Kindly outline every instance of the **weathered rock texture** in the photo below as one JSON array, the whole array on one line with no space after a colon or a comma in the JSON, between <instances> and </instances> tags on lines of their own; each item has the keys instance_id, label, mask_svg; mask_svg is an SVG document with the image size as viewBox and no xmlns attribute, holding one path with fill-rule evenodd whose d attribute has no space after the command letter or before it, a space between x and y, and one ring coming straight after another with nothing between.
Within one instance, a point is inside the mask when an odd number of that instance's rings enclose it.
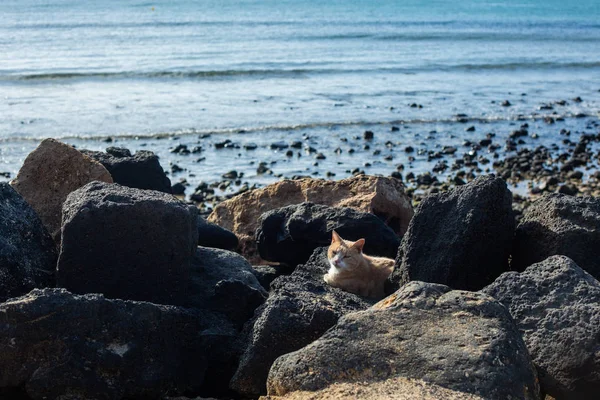
<instances>
[{"instance_id":1,"label":"weathered rock texture","mask_svg":"<svg viewBox=\"0 0 600 400\"><path fill-rule=\"evenodd\" d=\"M341 316L349 312L367 308L371 304L357 296L326 285L321 277L328 270L325 249L317 249L307 264L298 266L290 276L281 276L272 282L270 295L266 302L256 311L254 320L248 324L249 331L247 348L241 359L239 367L231 382L230 387L239 393L249 396L255 396L266 393L266 381L269 369L276 358L282 355L299 349L315 340L336 323Z\"/></svg>"},{"instance_id":2,"label":"weathered rock texture","mask_svg":"<svg viewBox=\"0 0 600 400\"><path fill-rule=\"evenodd\" d=\"M221 356L219 352L231 345L235 339L235 331L221 318L214 314L169 306L161 306L149 303L106 299L96 293L77 297L63 289L35 290L23 297L15 298L0 305L0 362L2 366L0 376L0 388L21 387L33 400L54 399L122 399L161 398L165 393L178 394L198 391L203 384L206 371L214 367Z\"/></svg>"},{"instance_id":3,"label":"weathered rock texture","mask_svg":"<svg viewBox=\"0 0 600 400\"><path fill-rule=\"evenodd\" d=\"M420 203L405 235L402 240L388 292L392 292L402 285L414 280L444 284L456 289L478 290L489 284L502 273L508 271L508 260L511 250L515 226L515 221L512 209L512 195L503 180L488 175L476 179L472 182L448 192L436 194L427 197Z\"/></svg>"},{"instance_id":4,"label":"weathered rock texture","mask_svg":"<svg viewBox=\"0 0 600 400\"><path fill-rule=\"evenodd\" d=\"M54 274L56 266L57 254L55 244L36 213L24 199L7 183L3 182L0 186L0 301L27 293L34 288L42 288L54 285Z\"/></svg>"},{"instance_id":5,"label":"weathered rock texture","mask_svg":"<svg viewBox=\"0 0 600 400\"><path fill-rule=\"evenodd\" d=\"M255 309L262 304L267 297L267 293L255 276L250 265L243 257L230 251L210 248L198 247L192 260L191 285L185 305L189 307L212 310L223 313L240 328L247 321L252 317Z\"/></svg>"},{"instance_id":6,"label":"weathered rock texture","mask_svg":"<svg viewBox=\"0 0 600 400\"><path fill-rule=\"evenodd\" d=\"M306 262L317 247L328 246L331 242L333 229L346 240L366 239L364 250L365 254L395 258L400 241L397 235L377 217L372 214L360 212L350 208L337 208L309 203L302 203L281 208L265 213L261 218L261 224L257 230L256 235L260 257L266 260L280 262L289 265L296 265Z\"/></svg>"},{"instance_id":7,"label":"weathered rock texture","mask_svg":"<svg viewBox=\"0 0 600 400\"><path fill-rule=\"evenodd\" d=\"M400 236L404 233L413 214L411 200L404 192L404 187L398 179L369 176L358 176L338 181L331 181L310 179L292 180L285 180L266 187L241 194L218 205L210 216L208 220L233 232L239 237L242 253L256 264L261 260L257 256L254 236L258 225L259 217L265 212L289 205L310 202L335 207L347 207L377 215Z\"/></svg>"},{"instance_id":8,"label":"weathered rock texture","mask_svg":"<svg viewBox=\"0 0 600 400\"><path fill-rule=\"evenodd\" d=\"M538 399L539 389L535 370L519 332L506 309L498 302L485 294L451 290L447 286L418 282L412 282L368 310L346 315L319 339L302 349L278 358L270 370L267 385L269 395L281 395L300 390L312 391L324 389L334 383L374 382L396 377L417 378L449 389L472 394L491 399Z\"/></svg>"},{"instance_id":9,"label":"weathered rock texture","mask_svg":"<svg viewBox=\"0 0 600 400\"><path fill-rule=\"evenodd\" d=\"M511 272L504 274L482 291L499 300L508 308L521 332L530 353L537 367L542 391L557 399L597 399L600 392L600 282L577 266L572 260L564 256L552 256L544 261L534 264L521 273Z\"/></svg>"},{"instance_id":10,"label":"weathered rock texture","mask_svg":"<svg viewBox=\"0 0 600 400\"><path fill-rule=\"evenodd\" d=\"M354 400L358 399L383 400L484 400L482 397L445 388L420 380L398 377L380 381L372 382L344 383L334 384L324 389L313 392L303 391L292 392L282 396L263 396L259 400Z\"/></svg>"},{"instance_id":11,"label":"weathered rock texture","mask_svg":"<svg viewBox=\"0 0 600 400\"><path fill-rule=\"evenodd\" d=\"M52 139L44 139L36 149L27 156L17 176L11 183L14 188L34 209L56 242L60 242L60 234L62 206L69 193L93 181L113 182L111 175L100 163L86 156L71 146Z\"/></svg>"},{"instance_id":12,"label":"weathered rock texture","mask_svg":"<svg viewBox=\"0 0 600 400\"><path fill-rule=\"evenodd\" d=\"M543 260L552 255L566 255L575 261L579 266L598 279L600 278L600 199L589 197L576 197L560 194L546 194L526 209L517 229L515 235L513 256L511 265L514 270L521 271L530 265Z\"/></svg>"},{"instance_id":13,"label":"weathered rock texture","mask_svg":"<svg viewBox=\"0 0 600 400\"><path fill-rule=\"evenodd\" d=\"M171 183L160 164L158 157L152 151L137 151L133 156L128 149L123 148L109 147L105 153L96 151L82 150L83 153L93 158L102 164L111 174L115 182L128 187L150 190L155 190L167 193L171 193Z\"/></svg>"},{"instance_id":14,"label":"weathered rock texture","mask_svg":"<svg viewBox=\"0 0 600 400\"><path fill-rule=\"evenodd\" d=\"M185 300L190 274L190 263L197 246L197 210L179 201L171 195L155 191L134 189L114 184L93 182L70 194L63 206L62 240L57 273L57 284L75 293L102 293L111 298L152 301L156 303L181 305Z\"/></svg>"}]
</instances>

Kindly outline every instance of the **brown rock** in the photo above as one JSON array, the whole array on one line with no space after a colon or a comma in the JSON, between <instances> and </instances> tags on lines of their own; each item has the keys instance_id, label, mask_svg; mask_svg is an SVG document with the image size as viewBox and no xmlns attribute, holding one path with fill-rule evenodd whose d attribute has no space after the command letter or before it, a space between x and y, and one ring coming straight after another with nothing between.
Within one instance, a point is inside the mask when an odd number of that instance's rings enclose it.
<instances>
[{"instance_id":1,"label":"brown rock","mask_svg":"<svg viewBox=\"0 0 600 400\"><path fill-rule=\"evenodd\" d=\"M268 186L264 188L243 193L218 205L207 220L235 233L240 240L240 249L244 255L254 261L258 261L254 236L258 225L259 217L265 212L285 206L307 202L335 207L349 207L359 211L372 213L380 217L399 235L403 235L413 214L413 209L410 198L405 194L403 184L395 178L368 176L363 175L337 181L331 181L316 179L285 180Z\"/></svg>"},{"instance_id":2,"label":"brown rock","mask_svg":"<svg viewBox=\"0 0 600 400\"><path fill-rule=\"evenodd\" d=\"M482 400L483 398L479 396L441 387L418 379L410 379L402 377L384 380L379 382L361 383L336 383L322 390L313 392L303 391L292 392L284 396L262 396L260 400L348 400L360 399L381 400L395 399L396 400L411 400L415 399L428 400L437 400L441 399L452 400Z\"/></svg>"},{"instance_id":3,"label":"brown rock","mask_svg":"<svg viewBox=\"0 0 600 400\"><path fill-rule=\"evenodd\" d=\"M100 163L84 155L73 147L53 139L44 139L36 149L27 156L17 176L11 183L14 189L29 203L39 216L46 228L57 243L60 241L61 216L62 205L69 193L93 181L113 182L111 175Z\"/></svg>"}]
</instances>

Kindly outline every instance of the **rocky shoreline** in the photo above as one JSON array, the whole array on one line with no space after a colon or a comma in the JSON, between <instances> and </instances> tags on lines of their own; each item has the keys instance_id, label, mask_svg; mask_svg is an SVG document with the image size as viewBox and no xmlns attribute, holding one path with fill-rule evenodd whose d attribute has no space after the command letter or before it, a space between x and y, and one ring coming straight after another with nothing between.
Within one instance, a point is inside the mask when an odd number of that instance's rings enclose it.
<instances>
[{"instance_id":1,"label":"rocky shoreline","mask_svg":"<svg viewBox=\"0 0 600 400\"><path fill-rule=\"evenodd\" d=\"M441 183L433 174L372 176L361 173L336 181L299 177L223 198L215 196L212 213L205 219L198 210L201 202L181 202L155 154L114 147L104 152L81 151L49 138L30 154L12 184L0 183L0 376L0 395L13 399L184 399L211 397L221 399L375 398L530 399L595 399L600 388L600 199L582 194L597 194L599 177L596 172L577 173L598 163L600 134L581 133L576 143L560 155L549 149L518 149L515 157L500 158L493 164L498 176L490 175L480 153L494 145L492 138L459 159L451 148L442 153L453 158L453 177ZM325 251L334 229L351 241L366 236L365 252L396 258L395 270L386 284L386 298L371 300L328 286L321 278L328 268ZM531 189L535 197L519 202L505 182L522 179L545 182ZM523 125L507 145L520 146L518 138L531 134ZM225 180L243 185L241 176L232 172ZM373 140L374 133L365 133L361 141ZM597 121L589 120L590 130L599 128Z\"/></svg>"}]
</instances>

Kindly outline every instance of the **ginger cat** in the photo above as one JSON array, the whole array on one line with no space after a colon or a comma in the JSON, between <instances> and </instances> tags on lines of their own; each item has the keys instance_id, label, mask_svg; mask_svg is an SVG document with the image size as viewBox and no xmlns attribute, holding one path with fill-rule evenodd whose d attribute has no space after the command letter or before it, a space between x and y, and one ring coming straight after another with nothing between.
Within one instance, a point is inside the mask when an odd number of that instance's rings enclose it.
<instances>
[{"instance_id":1,"label":"ginger cat","mask_svg":"<svg viewBox=\"0 0 600 400\"><path fill-rule=\"evenodd\" d=\"M325 282L331 286L339 288L345 291L366 297L377 298L381 298L385 296L384 291L384 283L386 279L391 273L394 267L394 260L388 258L367 256L361 252L365 243L365 239L360 239L355 242L348 241L343 239L334 231L332 233L332 241L327 253L330 266L329 272L323 276Z\"/></svg>"}]
</instances>

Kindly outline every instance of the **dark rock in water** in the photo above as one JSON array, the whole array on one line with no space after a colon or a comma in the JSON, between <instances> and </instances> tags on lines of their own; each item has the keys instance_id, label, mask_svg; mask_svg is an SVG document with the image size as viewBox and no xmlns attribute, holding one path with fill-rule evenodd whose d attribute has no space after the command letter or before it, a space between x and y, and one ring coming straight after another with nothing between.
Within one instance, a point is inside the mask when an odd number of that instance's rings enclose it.
<instances>
[{"instance_id":1,"label":"dark rock in water","mask_svg":"<svg viewBox=\"0 0 600 400\"><path fill-rule=\"evenodd\" d=\"M243 148L246 150L253 150L257 149L258 146L254 143L248 143L243 146Z\"/></svg>"},{"instance_id":2,"label":"dark rock in water","mask_svg":"<svg viewBox=\"0 0 600 400\"><path fill-rule=\"evenodd\" d=\"M562 185L558 190L558 194L559 193L571 196L575 196L579 191L575 185L569 184L564 184L566 185Z\"/></svg>"},{"instance_id":3,"label":"dark rock in water","mask_svg":"<svg viewBox=\"0 0 600 400\"><path fill-rule=\"evenodd\" d=\"M289 146L286 142L280 141L278 142L272 143L270 146L271 149L276 150L283 150L289 148Z\"/></svg>"},{"instance_id":4,"label":"dark rock in water","mask_svg":"<svg viewBox=\"0 0 600 400\"><path fill-rule=\"evenodd\" d=\"M374 138L374 133L371 131L365 131L363 135L363 138L366 140L370 140Z\"/></svg>"},{"instance_id":5,"label":"dark rock in water","mask_svg":"<svg viewBox=\"0 0 600 400\"><path fill-rule=\"evenodd\" d=\"M202 386L206 386L211 369L219 369L222 361L230 358L230 349L235 347L236 332L223 318L213 313L133 301L109 300L98 294L75 296L63 289L36 289L25 296L0 304L2 319L0 326L0 361L3 367L0 385L4 387L22 387L29 397L36 400L49 399L108 399L161 398L165 394L198 393Z\"/></svg>"},{"instance_id":6,"label":"dark rock in water","mask_svg":"<svg viewBox=\"0 0 600 400\"><path fill-rule=\"evenodd\" d=\"M405 148L405 152L410 153L414 152L414 148L412 146L408 146Z\"/></svg>"},{"instance_id":7,"label":"dark rock in water","mask_svg":"<svg viewBox=\"0 0 600 400\"><path fill-rule=\"evenodd\" d=\"M177 183L173 185L171 190L173 195L184 195L185 193L186 187L184 183L180 182Z\"/></svg>"},{"instance_id":8,"label":"dark rock in water","mask_svg":"<svg viewBox=\"0 0 600 400\"><path fill-rule=\"evenodd\" d=\"M419 205L400 246L395 268L387 289L388 293L395 291L399 286L415 280L444 284L456 289L478 290L494 281L499 275L508 270L508 258L511 251L515 222L512 206L512 196L503 180L490 176L485 176L476 179L469 184L457 187L451 191L428 196Z\"/></svg>"},{"instance_id":9,"label":"dark rock in water","mask_svg":"<svg viewBox=\"0 0 600 400\"><path fill-rule=\"evenodd\" d=\"M86 150L81 150L82 153L98 161L109 171L115 183L134 188L143 189L155 190L167 193L171 193L171 183L160 164L157 156L153 153L149 151L137 151L133 156L128 149L112 147L106 148L106 153Z\"/></svg>"},{"instance_id":10,"label":"dark rock in water","mask_svg":"<svg viewBox=\"0 0 600 400\"><path fill-rule=\"evenodd\" d=\"M546 194L539 199L526 209L516 231L511 266L514 270L521 271L533 264L544 260L552 255L566 255L575 261L577 265L598 279L600 279L600 218L600 199L589 197L576 197L559 194Z\"/></svg>"},{"instance_id":11,"label":"dark rock in water","mask_svg":"<svg viewBox=\"0 0 600 400\"><path fill-rule=\"evenodd\" d=\"M511 272L503 274L492 284L481 291L494 297L507 307L520 330L530 353L537 367L542 391L556 399L578 399L587 400L597 399L600 392L600 341L600 282L577 266L572 260L564 256L552 256L544 261L534 264L521 273Z\"/></svg>"},{"instance_id":12,"label":"dark rock in water","mask_svg":"<svg viewBox=\"0 0 600 400\"><path fill-rule=\"evenodd\" d=\"M398 132L400 130L399 127L395 126L392 126L390 130L392 131L390 132Z\"/></svg>"},{"instance_id":13,"label":"dark rock in water","mask_svg":"<svg viewBox=\"0 0 600 400\"><path fill-rule=\"evenodd\" d=\"M249 329L246 349L240 360L239 367L230 383L232 389L246 396L256 396L266 393L266 379L272 364L278 356L297 350L319 338L323 333L333 326L341 316L351 311L366 309L371 304L357 296L326 285L322 278L328 269L325 247L317 250L305 265L300 265L290 276L282 276L273 281L270 295L266 302L257 310L253 321L247 325Z\"/></svg>"},{"instance_id":14,"label":"dark rock in water","mask_svg":"<svg viewBox=\"0 0 600 400\"><path fill-rule=\"evenodd\" d=\"M185 306L200 309L206 309L223 313L239 328L252 317L255 309L263 303L268 294L253 274L252 266L241 256L226 250L198 247L191 264L191 284Z\"/></svg>"},{"instance_id":15,"label":"dark rock in water","mask_svg":"<svg viewBox=\"0 0 600 400\"><path fill-rule=\"evenodd\" d=\"M186 284L189 280L190 262L198 242L198 210L194 207L185 205L171 195L160 192L134 189L114 184L93 182L69 194L63 206L62 242L57 271L57 284L75 293L102 293L111 298L142 300L165 304L182 304L186 295Z\"/></svg>"},{"instance_id":16,"label":"dark rock in water","mask_svg":"<svg viewBox=\"0 0 600 400\"><path fill-rule=\"evenodd\" d=\"M475 126L471 126L467 128L464 130L467 132L474 132L476 130Z\"/></svg>"},{"instance_id":17,"label":"dark rock in water","mask_svg":"<svg viewBox=\"0 0 600 400\"><path fill-rule=\"evenodd\" d=\"M261 258L265 260L280 262L290 265L296 265L306 262L317 247L328 246L331 242L332 231L336 230L341 237L348 240L357 240L365 237L364 253L371 255L395 258L399 244L399 239L395 232L380 219L372 214L364 213L348 208L337 208L309 203L302 203L281 208L265 213L261 218L261 224L257 230L256 237Z\"/></svg>"},{"instance_id":18,"label":"dark rock in water","mask_svg":"<svg viewBox=\"0 0 600 400\"><path fill-rule=\"evenodd\" d=\"M57 254L55 243L35 212L23 198L6 182L1 182L0 187L0 302L8 298L22 295L35 288L54 286L54 274L56 266Z\"/></svg>"},{"instance_id":19,"label":"dark rock in water","mask_svg":"<svg viewBox=\"0 0 600 400\"><path fill-rule=\"evenodd\" d=\"M221 227L213 223L206 221L204 218L198 217L198 245L206 247L230 250L235 250L238 245L238 239L236 235L228 230Z\"/></svg>"},{"instance_id":20,"label":"dark rock in water","mask_svg":"<svg viewBox=\"0 0 600 400\"><path fill-rule=\"evenodd\" d=\"M223 178L225 179L234 180L238 178L238 173L236 170L232 170L222 175Z\"/></svg>"},{"instance_id":21,"label":"dark rock in water","mask_svg":"<svg viewBox=\"0 0 600 400\"><path fill-rule=\"evenodd\" d=\"M274 280L280 276L285 275L289 275L294 271L295 267L285 266L287 265L277 265L276 266L268 265L253 266L253 272L257 279L265 290L270 290L271 284Z\"/></svg>"},{"instance_id":22,"label":"dark rock in water","mask_svg":"<svg viewBox=\"0 0 600 400\"><path fill-rule=\"evenodd\" d=\"M322 389L334 383L372 382L400 377L416 378L447 388L477 395L487 399L539 399L539 393L536 372L519 331L505 307L485 294L451 290L446 286L421 282L412 282L366 311L350 313L340 318L335 326L314 342L299 350L279 357L274 363L268 376L267 387L269 395L280 395L300 390L313 391Z\"/></svg>"},{"instance_id":23,"label":"dark rock in water","mask_svg":"<svg viewBox=\"0 0 600 400\"><path fill-rule=\"evenodd\" d=\"M512 104L507 100L503 100L505 101L502 101L501 105L505 107L511 106Z\"/></svg>"},{"instance_id":24,"label":"dark rock in water","mask_svg":"<svg viewBox=\"0 0 600 400\"><path fill-rule=\"evenodd\" d=\"M190 154L190 152L187 146L187 145L180 144L178 145L169 152L182 155L184 155Z\"/></svg>"}]
</instances>

